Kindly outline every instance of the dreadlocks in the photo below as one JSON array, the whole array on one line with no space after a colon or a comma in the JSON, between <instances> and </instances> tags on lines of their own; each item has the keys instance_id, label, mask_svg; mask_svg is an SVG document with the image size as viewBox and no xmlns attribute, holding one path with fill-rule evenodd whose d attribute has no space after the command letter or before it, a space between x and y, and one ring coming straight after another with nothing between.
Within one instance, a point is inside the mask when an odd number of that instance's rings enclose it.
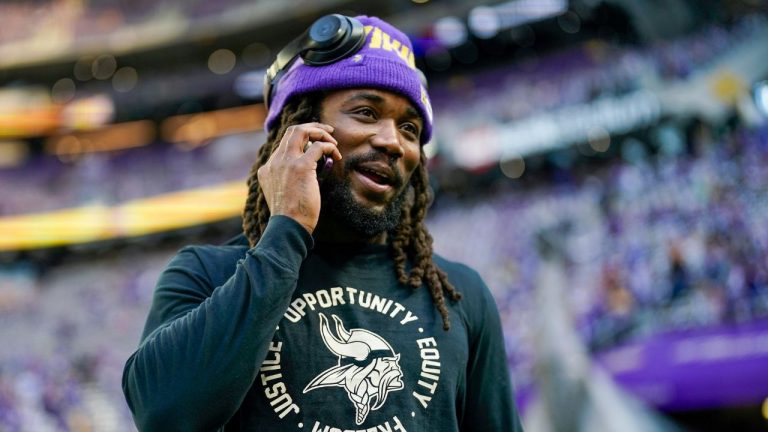
<instances>
[{"instance_id":1,"label":"dreadlocks","mask_svg":"<svg viewBox=\"0 0 768 432\"><path fill-rule=\"evenodd\" d=\"M425 281L442 319L444 331L450 330L450 321L445 303L445 293L454 301L461 300L461 295L448 280L446 273L437 267L432 260L432 248L433 240L424 223L429 200L429 191L428 176L426 169L426 157L422 149L420 153L420 163L410 180L411 191L401 213L400 223L390 233L390 247L394 258L396 274L400 283L418 289ZM247 183L249 191L243 214L243 229L251 247L257 243L265 229L270 216L270 212L263 193L258 182L257 171L269 158L278 145L281 138L289 126L308 122L319 119L320 104L324 96L321 92L288 101L277 124L269 132L266 143L260 148L256 161L252 167ZM409 259L412 264L410 271L406 269Z\"/></svg>"}]
</instances>

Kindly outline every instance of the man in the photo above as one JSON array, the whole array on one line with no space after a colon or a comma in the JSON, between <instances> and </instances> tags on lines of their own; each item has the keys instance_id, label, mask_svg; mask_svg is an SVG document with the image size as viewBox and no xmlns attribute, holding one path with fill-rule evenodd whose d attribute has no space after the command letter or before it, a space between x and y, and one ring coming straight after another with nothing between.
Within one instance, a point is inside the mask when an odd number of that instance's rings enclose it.
<instances>
[{"instance_id":1,"label":"man","mask_svg":"<svg viewBox=\"0 0 768 432\"><path fill-rule=\"evenodd\" d=\"M310 59L290 59L267 85L268 137L251 172L241 242L222 246L198 246L181 249L160 277L140 346L125 365L123 389L140 431L521 431L513 398L497 309L489 291L475 271L432 254L432 240L424 224L428 198L428 184L423 147L432 134L432 115L427 94L413 62L411 43L404 34L380 19L362 16L352 20L362 39L348 55L323 65L309 65ZM316 169L324 156L335 162L327 174Z\"/></svg>"}]
</instances>

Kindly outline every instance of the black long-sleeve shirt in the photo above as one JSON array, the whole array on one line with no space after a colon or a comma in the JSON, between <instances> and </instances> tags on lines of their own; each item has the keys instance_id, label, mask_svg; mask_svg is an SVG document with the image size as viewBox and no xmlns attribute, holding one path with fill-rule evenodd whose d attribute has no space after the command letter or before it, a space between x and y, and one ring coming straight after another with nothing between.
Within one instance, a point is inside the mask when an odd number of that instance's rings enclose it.
<instances>
[{"instance_id":1,"label":"black long-sleeve shirt","mask_svg":"<svg viewBox=\"0 0 768 432\"><path fill-rule=\"evenodd\" d=\"M139 349L126 362L122 381L125 395L140 431L411 431L521 431L510 383L498 313L488 289L474 270L435 256L436 263L465 297L456 304L447 301L453 328L446 333L427 288L413 289L398 283L387 245L315 245L307 231L289 217L273 216L257 246L248 250L247 245L186 247L175 256L160 276Z\"/></svg>"}]
</instances>

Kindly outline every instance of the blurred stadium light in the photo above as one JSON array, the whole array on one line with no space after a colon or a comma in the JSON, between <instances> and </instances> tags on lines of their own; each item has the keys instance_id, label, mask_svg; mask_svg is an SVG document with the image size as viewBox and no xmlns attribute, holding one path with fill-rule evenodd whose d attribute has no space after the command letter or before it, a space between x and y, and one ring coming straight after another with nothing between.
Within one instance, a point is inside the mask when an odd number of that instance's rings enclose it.
<instances>
[{"instance_id":1,"label":"blurred stadium light","mask_svg":"<svg viewBox=\"0 0 768 432\"><path fill-rule=\"evenodd\" d=\"M524 24L538 21L565 13L569 3L565 0L515 0L488 6L478 6L470 10L468 20L470 29L476 36L485 39L495 36L501 31Z\"/></svg>"},{"instance_id":2,"label":"blurred stadium light","mask_svg":"<svg viewBox=\"0 0 768 432\"><path fill-rule=\"evenodd\" d=\"M44 134L53 130L60 125L60 107L53 104L47 91L39 87L29 88L0 88L0 138L14 138Z\"/></svg>"},{"instance_id":3,"label":"blurred stadium light","mask_svg":"<svg viewBox=\"0 0 768 432\"><path fill-rule=\"evenodd\" d=\"M183 191L130 201L113 207L94 205L37 214L30 214L0 218L0 252L45 248L125 238L139 237L217 222L238 215L247 191L242 181L188 191ZM199 203L208 203L203 209Z\"/></svg>"},{"instance_id":4,"label":"blurred stadium light","mask_svg":"<svg viewBox=\"0 0 768 432\"><path fill-rule=\"evenodd\" d=\"M0 168L4 168L22 165L29 156L30 151L27 143L19 140L0 140Z\"/></svg>"},{"instance_id":5,"label":"blurred stadium light","mask_svg":"<svg viewBox=\"0 0 768 432\"><path fill-rule=\"evenodd\" d=\"M467 28L464 22L457 17L453 16L449 16L438 19L435 23L434 28L435 35L438 41L444 46L448 48L456 47L466 42L467 38Z\"/></svg>"},{"instance_id":6,"label":"blurred stadium light","mask_svg":"<svg viewBox=\"0 0 768 432\"><path fill-rule=\"evenodd\" d=\"M71 160L88 153L117 151L149 145L155 138L154 124L147 120L122 123L101 127L95 125L76 132L56 134L46 139L44 148L47 153L55 155L64 160Z\"/></svg>"},{"instance_id":7,"label":"blurred stadium light","mask_svg":"<svg viewBox=\"0 0 768 432\"><path fill-rule=\"evenodd\" d=\"M186 115L173 116L164 120L161 126L162 139L170 143L184 143L187 147L196 146L212 139L231 134L240 134L260 130L266 117L266 113L263 105L259 104Z\"/></svg>"},{"instance_id":8,"label":"blurred stadium light","mask_svg":"<svg viewBox=\"0 0 768 432\"><path fill-rule=\"evenodd\" d=\"M755 103L762 115L768 118L768 81L761 81L755 84L753 93Z\"/></svg>"}]
</instances>

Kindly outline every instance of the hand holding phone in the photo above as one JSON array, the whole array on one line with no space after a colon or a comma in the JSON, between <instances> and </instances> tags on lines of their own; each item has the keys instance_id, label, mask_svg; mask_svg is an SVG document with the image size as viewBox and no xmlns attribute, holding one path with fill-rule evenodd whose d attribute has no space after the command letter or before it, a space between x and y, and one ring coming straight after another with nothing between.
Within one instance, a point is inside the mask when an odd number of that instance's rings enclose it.
<instances>
[{"instance_id":1,"label":"hand holding phone","mask_svg":"<svg viewBox=\"0 0 768 432\"><path fill-rule=\"evenodd\" d=\"M272 215L283 215L291 217L304 226L310 233L314 231L319 218L321 201L319 183L331 171L334 159L341 160L342 156L338 149L336 140L332 135L333 127L318 122L288 126L277 147L267 161L258 170L258 180L269 208Z\"/></svg>"}]
</instances>

